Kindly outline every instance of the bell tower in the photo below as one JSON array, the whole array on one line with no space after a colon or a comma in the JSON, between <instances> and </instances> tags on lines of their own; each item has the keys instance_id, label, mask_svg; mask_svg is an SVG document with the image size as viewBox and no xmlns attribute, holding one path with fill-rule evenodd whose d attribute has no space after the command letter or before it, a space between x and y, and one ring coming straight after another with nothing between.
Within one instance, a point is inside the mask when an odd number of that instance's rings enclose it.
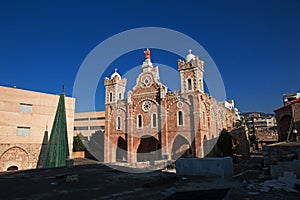
<instances>
[{"instance_id":1,"label":"bell tower","mask_svg":"<svg viewBox=\"0 0 300 200\"><path fill-rule=\"evenodd\" d=\"M204 66L204 62L199 59L198 57L193 54L192 55L192 50L189 50L189 52L185 60L178 60L178 70L180 71L181 87L181 92L184 93L188 93L198 91L202 93L204 93L203 78Z\"/></svg>"},{"instance_id":2,"label":"bell tower","mask_svg":"<svg viewBox=\"0 0 300 200\"><path fill-rule=\"evenodd\" d=\"M117 69L115 69L115 71L111 76L110 78L106 77L104 81L104 83L106 90L106 98L105 103L108 104L117 103L119 99L120 100L124 100L125 96L125 92L126 84L127 80L124 78L123 80L120 75L117 71Z\"/></svg>"}]
</instances>

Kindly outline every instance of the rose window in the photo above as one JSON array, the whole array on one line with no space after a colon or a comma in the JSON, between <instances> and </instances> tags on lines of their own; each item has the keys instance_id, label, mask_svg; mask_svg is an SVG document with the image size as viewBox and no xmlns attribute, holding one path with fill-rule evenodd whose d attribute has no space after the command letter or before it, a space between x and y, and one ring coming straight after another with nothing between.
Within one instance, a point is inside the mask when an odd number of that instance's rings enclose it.
<instances>
[{"instance_id":1,"label":"rose window","mask_svg":"<svg viewBox=\"0 0 300 200\"><path fill-rule=\"evenodd\" d=\"M142 104L142 108L144 112L148 112L151 108L151 102L150 101L146 101Z\"/></svg>"}]
</instances>

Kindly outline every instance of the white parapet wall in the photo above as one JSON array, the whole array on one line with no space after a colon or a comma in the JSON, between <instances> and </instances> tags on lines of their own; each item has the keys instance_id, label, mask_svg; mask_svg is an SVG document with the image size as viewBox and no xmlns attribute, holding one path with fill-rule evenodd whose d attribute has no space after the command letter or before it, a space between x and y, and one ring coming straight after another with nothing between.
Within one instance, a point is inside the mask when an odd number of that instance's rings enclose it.
<instances>
[{"instance_id":1,"label":"white parapet wall","mask_svg":"<svg viewBox=\"0 0 300 200\"><path fill-rule=\"evenodd\" d=\"M199 176L214 177L218 177L225 178L232 177L233 173L233 165L232 158L230 157L226 157L222 158L182 158L177 160L176 163L176 173L180 175L190 175Z\"/></svg>"}]
</instances>

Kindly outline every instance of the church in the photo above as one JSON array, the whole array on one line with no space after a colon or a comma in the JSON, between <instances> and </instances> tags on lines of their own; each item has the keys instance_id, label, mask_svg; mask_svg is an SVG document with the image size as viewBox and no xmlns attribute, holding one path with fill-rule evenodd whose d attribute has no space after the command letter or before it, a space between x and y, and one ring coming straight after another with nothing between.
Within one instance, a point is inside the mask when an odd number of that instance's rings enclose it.
<instances>
[{"instance_id":1,"label":"church","mask_svg":"<svg viewBox=\"0 0 300 200\"><path fill-rule=\"evenodd\" d=\"M203 79L204 67L204 62L190 51L184 60L178 60L178 68L180 75L181 91L168 91L166 86L160 82L159 67L152 65L150 51L148 48L144 53L145 59L142 65L142 71L136 79L136 85L127 94L127 98L125 98L126 79L116 72L113 73L110 78L106 77L104 83L106 91L105 98L105 125L104 162L124 162L133 163L146 161L163 160L175 160L180 157L196 157L201 158L208 154L212 149L212 141L216 141L220 133L223 128L229 130L233 129L237 116L237 109L234 108L233 100L222 102L218 101L204 92L204 83Z\"/></svg>"}]
</instances>

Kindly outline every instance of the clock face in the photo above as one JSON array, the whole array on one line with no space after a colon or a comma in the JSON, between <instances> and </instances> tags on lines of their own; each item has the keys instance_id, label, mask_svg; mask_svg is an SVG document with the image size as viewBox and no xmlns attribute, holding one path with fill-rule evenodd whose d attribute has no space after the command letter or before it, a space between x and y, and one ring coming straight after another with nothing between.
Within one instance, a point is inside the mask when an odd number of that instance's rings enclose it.
<instances>
[{"instance_id":1,"label":"clock face","mask_svg":"<svg viewBox=\"0 0 300 200\"><path fill-rule=\"evenodd\" d=\"M141 78L141 85L144 87L150 87L153 81L151 75L147 74L145 76L144 74Z\"/></svg>"}]
</instances>

